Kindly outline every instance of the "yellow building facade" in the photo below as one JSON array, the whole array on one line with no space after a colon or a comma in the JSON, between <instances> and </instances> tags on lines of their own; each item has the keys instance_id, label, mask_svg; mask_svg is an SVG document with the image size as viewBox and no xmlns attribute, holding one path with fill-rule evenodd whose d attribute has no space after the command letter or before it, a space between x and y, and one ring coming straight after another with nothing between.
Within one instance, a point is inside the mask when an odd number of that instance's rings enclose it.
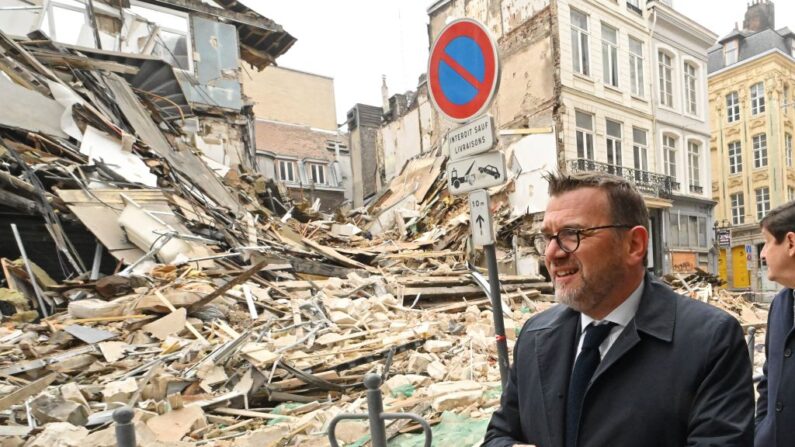
<instances>
[{"instance_id":1,"label":"yellow building facade","mask_svg":"<svg viewBox=\"0 0 795 447\"><path fill-rule=\"evenodd\" d=\"M718 274L728 282L728 288L757 292L775 290L779 287L766 279L766 266L759 256L764 241L760 233L759 222L769 211L793 199L795 187L795 171L792 152L795 116L792 95L795 90L795 62L792 49L794 36L785 28L778 31L768 28L762 30L736 31L720 40L720 47L710 52L710 72L708 80L711 132L712 195L717 204L715 208L716 232L730 236L716 237L718 254Z\"/></svg>"}]
</instances>

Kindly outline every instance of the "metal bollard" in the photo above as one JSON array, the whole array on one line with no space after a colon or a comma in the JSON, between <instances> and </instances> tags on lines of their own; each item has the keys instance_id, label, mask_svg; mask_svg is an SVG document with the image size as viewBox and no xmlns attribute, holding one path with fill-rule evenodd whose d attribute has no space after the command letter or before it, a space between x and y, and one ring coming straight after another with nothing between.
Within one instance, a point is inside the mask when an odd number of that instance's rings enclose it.
<instances>
[{"instance_id":1,"label":"metal bollard","mask_svg":"<svg viewBox=\"0 0 795 447\"><path fill-rule=\"evenodd\" d=\"M115 429L117 443L117 447L136 447L136 437L134 425L132 422L134 415L134 411L129 407L126 406L113 411L113 419L116 424Z\"/></svg>"},{"instance_id":2,"label":"metal bollard","mask_svg":"<svg viewBox=\"0 0 795 447\"><path fill-rule=\"evenodd\" d=\"M752 365L754 364L755 342L756 328L752 326L748 328L747 342L749 355Z\"/></svg>"},{"instance_id":3,"label":"metal bollard","mask_svg":"<svg viewBox=\"0 0 795 447\"><path fill-rule=\"evenodd\" d=\"M340 447L336 440L335 431L336 427L339 422L345 419L350 419L355 420L362 419L369 419L372 447L387 447L387 441L385 424L385 420L390 419L409 419L418 423L422 426L425 437L425 447L431 447L432 443L432 432L428 423L421 417L415 414L405 413L383 413L383 402L380 390L381 378L378 374L371 373L365 377L364 382L367 392L368 414L339 414L330 421L328 429L328 435L331 447Z\"/></svg>"}]
</instances>

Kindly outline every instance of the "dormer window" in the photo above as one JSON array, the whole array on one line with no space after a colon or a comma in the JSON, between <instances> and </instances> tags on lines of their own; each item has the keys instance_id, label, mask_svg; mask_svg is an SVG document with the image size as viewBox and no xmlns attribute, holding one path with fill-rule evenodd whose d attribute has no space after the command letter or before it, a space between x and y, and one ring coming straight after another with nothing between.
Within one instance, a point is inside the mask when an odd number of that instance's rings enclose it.
<instances>
[{"instance_id":1,"label":"dormer window","mask_svg":"<svg viewBox=\"0 0 795 447\"><path fill-rule=\"evenodd\" d=\"M738 41L736 38L725 43L724 48L724 57L725 65L730 65L736 63L738 59Z\"/></svg>"}]
</instances>

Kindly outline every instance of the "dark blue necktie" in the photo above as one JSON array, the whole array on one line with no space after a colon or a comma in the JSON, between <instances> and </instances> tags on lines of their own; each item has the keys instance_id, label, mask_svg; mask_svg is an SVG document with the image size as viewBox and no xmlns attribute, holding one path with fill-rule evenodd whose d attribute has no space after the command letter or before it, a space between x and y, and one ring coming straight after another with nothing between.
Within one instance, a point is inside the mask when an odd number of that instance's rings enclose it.
<instances>
[{"instance_id":1,"label":"dark blue necktie","mask_svg":"<svg viewBox=\"0 0 795 447\"><path fill-rule=\"evenodd\" d=\"M600 362L600 356L599 347L610 332L615 323L608 323L595 326L591 324L586 327L584 339L580 353L577 357L570 381L566 407L566 419L565 442L566 447L575 447L577 442L579 423L584 396L589 383Z\"/></svg>"}]
</instances>

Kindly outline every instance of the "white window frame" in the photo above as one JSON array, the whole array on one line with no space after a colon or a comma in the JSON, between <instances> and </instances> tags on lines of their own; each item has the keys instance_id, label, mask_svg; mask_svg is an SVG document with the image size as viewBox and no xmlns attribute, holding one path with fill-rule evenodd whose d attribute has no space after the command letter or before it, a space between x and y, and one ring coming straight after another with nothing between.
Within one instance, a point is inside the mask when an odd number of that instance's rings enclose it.
<instances>
[{"instance_id":1,"label":"white window frame","mask_svg":"<svg viewBox=\"0 0 795 447\"><path fill-rule=\"evenodd\" d=\"M737 174L741 173L743 168L742 163L742 148L740 140L728 143L728 151L730 174Z\"/></svg>"},{"instance_id":2,"label":"white window frame","mask_svg":"<svg viewBox=\"0 0 795 447\"><path fill-rule=\"evenodd\" d=\"M570 9L571 28L572 50L572 60L574 72L584 76L590 76L590 65L589 42L588 22L589 16L583 12L575 9ZM575 25L575 15L580 15L584 18L585 28Z\"/></svg>"},{"instance_id":3,"label":"white window frame","mask_svg":"<svg viewBox=\"0 0 795 447\"><path fill-rule=\"evenodd\" d=\"M698 68L692 62L685 62L683 66L684 70L685 104L686 112L693 116L698 115L697 87L698 85Z\"/></svg>"},{"instance_id":4,"label":"white window frame","mask_svg":"<svg viewBox=\"0 0 795 447\"><path fill-rule=\"evenodd\" d=\"M724 62L726 66L736 63L738 59L738 43L737 39L732 39L724 44L723 50L724 54Z\"/></svg>"},{"instance_id":5,"label":"white window frame","mask_svg":"<svg viewBox=\"0 0 795 447\"><path fill-rule=\"evenodd\" d=\"M307 172L308 180L313 184L317 185L326 186L330 185L328 169L328 165L324 163L310 161L306 161L304 165L308 167Z\"/></svg>"},{"instance_id":6,"label":"white window frame","mask_svg":"<svg viewBox=\"0 0 795 447\"><path fill-rule=\"evenodd\" d=\"M702 184L700 176L701 144L695 140L689 140L687 144L688 158L689 165L690 185L700 187Z\"/></svg>"},{"instance_id":7,"label":"white window frame","mask_svg":"<svg viewBox=\"0 0 795 447\"><path fill-rule=\"evenodd\" d=\"M766 133L760 133L752 136L753 147L754 161L754 168L762 168L768 166L768 159L767 140Z\"/></svg>"},{"instance_id":8,"label":"white window frame","mask_svg":"<svg viewBox=\"0 0 795 447\"><path fill-rule=\"evenodd\" d=\"M739 95L737 91L734 91L726 95L727 119L728 123L739 121L740 117L740 108Z\"/></svg>"},{"instance_id":9,"label":"white window frame","mask_svg":"<svg viewBox=\"0 0 795 447\"><path fill-rule=\"evenodd\" d=\"M751 108L751 112L752 116L755 116L764 113L766 108L765 99L765 90L764 81L761 81L751 86L750 91Z\"/></svg>"},{"instance_id":10,"label":"white window frame","mask_svg":"<svg viewBox=\"0 0 795 447\"><path fill-rule=\"evenodd\" d=\"M601 24L602 42L603 82L608 85L617 88L619 87L619 72L618 49L619 30L603 22ZM611 31L614 33L614 40L608 40L607 37Z\"/></svg>"},{"instance_id":11,"label":"white window frame","mask_svg":"<svg viewBox=\"0 0 795 447\"><path fill-rule=\"evenodd\" d=\"M732 194L730 196L732 219L732 225L739 225L744 224L745 217L744 202L744 197L742 192L738 193Z\"/></svg>"},{"instance_id":12,"label":"white window frame","mask_svg":"<svg viewBox=\"0 0 795 447\"><path fill-rule=\"evenodd\" d=\"M194 67L190 14L152 4L131 0L131 7L129 11L136 15L145 19L159 28L159 31L174 34L185 35L188 68L184 68L173 64L174 69L189 73L193 73ZM156 14L165 14L185 20L186 26L186 30L177 29L157 23L153 17L133 11L138 8L152 11ZM158 35L158 43L163 44L162 38ZM170 61L164 59L167 63Z\"/></svg>"},{"instance_id":13,"label":"white window frame","mask_svg":"<svg viewBox=\"0 0 795 447\"><path fill-rule=\"evenodd\" d=\"M586 112L575 110L576 145L577 149L577 155L578 159L594 160L594 115ZM580 126L578 116L588 117L590 121L590 128Z\"/></svg>"},{"instance_id":14,"label":"white window frame","mask_svg":"<svg viewBox=\"0 0 795 447\"><path fill-rule=\"evenodd\" d=\"M630 72L631 94L643 98L645 97L644 74L644 61L643 52L644 42L631 36L629 38L629 54ZM637 49L639 52L633 52L633 44L637 44Z\"/></svg>"},{"instance_id":15,"label":"white window frame","mask_svg":"<svg viewBox=\"0 0 795 447\"><path fill-rule=\"evenodd\" d=\"M606 119L606 140L607 162L610 165L620 168L623 164L622 147L622 141L623 127L622 123L611 119ZM617 126L618 133L611 133L610 128L611 123Z\"/></svg>"},{"instance_id":16,"label":"white window frame","mask_svg":"<svg viewBox=\"0 0 795 447\"><path fill-rule=\"evenodd\" d=\"M792 134L788 133L785 133L785 162L787 167L793 167L793 147Z\"/></svg>"},{"instance_id":17,"label":"white window frame","mask_svg":"<svg viewBox=\"0 0 795 447\"><path fill-rule=\"evenodd\" d=\"M756 202L757 214L757 220L761 221L770 210L770 191L769 187L765 186L755 189Z\"/></svg>"},{"instance_id":18,"label":"white window frame","mask_svg":"<svg viewBox=\"0 0 795 447\"><path fill-rule=\"evenodd\" d=\"M276 159L276 175L277 179L283 182L288 183L299 183L300 177L298 170L298 164L296 160L284 159ZM287 165L291 167L290 170L286 169ZM288 173L291 175L286 175ZM286 178L291 177L293 178Z\"/></svg>"},{"instance_id":19,"label":"white window frame","mask_svg":"<svg viewBox=\"0 0 795 447\"><path fill-rule=\"evenodd\" d=\"M648 164L648 131L644 129L636 127L633 127L633 165L636 171L648 172L649 171ZM642 133L644 141L641 142L637 137ZM637 172L636 176L641 173Z\"/></svg>"},{"instance_id":20,"label":"white window frame","mask_svg":"<svg viewBox=\"0 0 795 447\"><path fill-rule=\"evenodd\" d=\"M658 52L658 66L659 98L660 105L672 108L674 107L673 94L673 56L664 50L660 49Z\"/></svg>"},{"instance_id":21,"label":"white window frame","mask_svg":"<svg viewBox=\"0 0 795 447\"><path fill-rule=\"evenodd\" d=\"M677 176L676 172L677 168L676 158L677 152L677 139L675 136L664 134L663 139L664 173L669 176L676 182L677 180Z\"/></svg>"}]
</instances>

